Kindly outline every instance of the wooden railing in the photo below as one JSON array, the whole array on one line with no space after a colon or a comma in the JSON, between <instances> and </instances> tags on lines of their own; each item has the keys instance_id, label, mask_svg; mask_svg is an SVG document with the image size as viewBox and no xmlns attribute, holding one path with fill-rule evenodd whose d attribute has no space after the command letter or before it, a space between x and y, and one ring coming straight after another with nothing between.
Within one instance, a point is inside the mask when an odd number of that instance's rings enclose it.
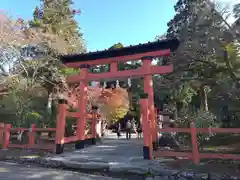
<instances>
[{"instance_id":1,"label":"wooden railing","mask_svg":"<svg viewBox=\"0 0 240 180\"><path fill-rule=\"evenodd\" d=\"M4 149L11 148L33 149L37 149L46 150L53 152L55 152L56 148L56 142L55 138L57 137L54 137L54 143L49 144L43 144L45 143L38 144L35 137L36 137L36 133L39 132L40 134L44 132L56 132L56 128L37 128L35 124L32 124L30 128L12 128L12 125L10 124L5 124L1 123L0 126L0 148ZM27 132L27 143L23 144L15 144L11 142L11 133L15 133L20 131L23 132ZM65 137L61 140L63 140L63 144L65 144L78 141L78 140L77 136L71 136L69 137ZM85 135L85 139L89 139L93 137L93 135L92 134L88 135Z\"/></svg>"},{"instance_id":2,"label":"wooden railing","mask_svg":"<svg viewBox=\"0 0 240 180\"><path fill-rule=\"evenodd\" d=\"M158 132L169 132L167 133L175 132L179 132L190 133L191 135L192 152L180 152L170 151L160 150L153 152L153 156L156 157L187 157L187 158L192 160L195 164L199 163L201 159L227 159L240 160L240 155L234 154L211 153L201 153L199 152L197 136L198 133L240 133L240 128L196 128L196 126L194 122L192 122L190 128L170 128L158 129Z\"/></svg>"},{"instance_id":3,"label":"wooden railing","mask_svg":"<svg viewBox=\"0 0 240 180\"><path fill-rule=\"evenodd\" d=\"M68 106L65 101L64 103L62 102L59 106L59 111L57 119L57 124L56 128L37 128L35 124L32 124L30 128L12 128L12 124L6 124L0 123L0 146L2 143L2 147L3 149L12 148L22 148L51 150L52 151L58 153L56 149L57 146L61 145L61 154L63 150L63 145L69 143L76 143L77 141L92 140L93 144L95 144L96 138L96 123L98 118L100 118L100 115L95 113L93 114L86 114L85 119L90 119L92 123L91 127L92 131L91 130L92 134L88 135L85 135L85 129L84 127L77 124L77 132L78 134L70 136L71 137L65 137L66 121L66 117L69 117L80 118L80 113L78 112L69 112L67 109ZM47 144L37 144L35 138L37 132L55 132L55 142L51 144L45 145ZM21 131L27 132L28 136L28 142L25 144L12 144L10 140L11 132L18 132ZM79 138L79 134L82 136L80 137Z\"/></svg>"},{"instance_id":4,"label":"wooden railing","mask_svg":"<svg viewBox=\"0 0 240 180\"><path fill-rule=\"evenodd\" d=\"M37 149L48 150L54 152L55 150L55 143L46 145L44 144L38 145L35 140L36 134L38 132L55 132L56 130L56 128L36 128L36 124L32 124L30 128L12 128L12 125L10 124L4 124L4 126L2 127L0 127L0 132L2 135L0 142L2 142L2 148L5 149L10 148L14 148L33 149ZM18 132L20 131L25 132L27 132L28 138L28 142L25 144L17 144L11 143L11 133Z\"/></svg>"}]
</instances>

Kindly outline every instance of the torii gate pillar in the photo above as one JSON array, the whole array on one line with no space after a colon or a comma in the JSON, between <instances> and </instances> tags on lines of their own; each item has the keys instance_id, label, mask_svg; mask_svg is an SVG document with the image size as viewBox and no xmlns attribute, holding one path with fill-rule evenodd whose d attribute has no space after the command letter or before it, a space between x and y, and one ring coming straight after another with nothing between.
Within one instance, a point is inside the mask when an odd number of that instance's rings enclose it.
<instances>
[{"instance_id":1,"label":"torii gate pillar","mask_svg":"<svg viewBox=\"0 0 240 180\"><path fill-rule=\"evenodd\" d=\"M88 65L82 65L80 68L80 80L81 78L80 85L80 98L78 103L79 111L79 116L77 120L77 131L76 133L79 141L76 142L75 147L76 149L80 149L84 148L85 132L86 120L85 116L86 112L86 108L87 100L86 101L87 95L88 77Z\"/></svg>"},{"instance_id":2,"label":"torii gate pillar","mask_svg":"<svg viewBox=\"0 0 240 180\"><path fill-rule=\"evenodd\" d=\"M151 134L152 146L154 150L156 149L157 141L156 121L155 116L154 98L153 85L151 69L152 65L152 61L153 57L147 56L149 57L143 57L142 59L144 70L149 74L145 75L144 76L144 92L148 94L148 100L149 118L148 116L150 123L150 128Z\"/></svg>"}]
</instances>

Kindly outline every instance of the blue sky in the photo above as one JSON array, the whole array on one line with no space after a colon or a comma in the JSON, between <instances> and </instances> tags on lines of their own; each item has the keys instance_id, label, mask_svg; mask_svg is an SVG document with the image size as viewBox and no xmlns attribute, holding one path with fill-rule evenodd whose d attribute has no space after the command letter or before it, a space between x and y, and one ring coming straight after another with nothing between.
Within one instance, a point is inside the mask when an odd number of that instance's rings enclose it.
<instances>
[{"instance_id":1,"label":"blue sky","mask_svg":"<svg viewBox=\"0 0 240 180\"><path fill-rule=\"evenodd\" d=\"M76 17L79 24L84 35L88 50L92 51L105 49L108 48L114 44L120 42L127 46L150 41L153 41L156 36L164 33L167 28L167 23L175 14L173 7L177 0L75 0L75 5L73 6L77 9L81 9L82 13L81 15ZM20 17L24 19L31 19L34 8L41 2L38 0L26 0L22 1L18 0L0 0L0 9L7 11L13 18Z\"/></svg>"}]
</instances>

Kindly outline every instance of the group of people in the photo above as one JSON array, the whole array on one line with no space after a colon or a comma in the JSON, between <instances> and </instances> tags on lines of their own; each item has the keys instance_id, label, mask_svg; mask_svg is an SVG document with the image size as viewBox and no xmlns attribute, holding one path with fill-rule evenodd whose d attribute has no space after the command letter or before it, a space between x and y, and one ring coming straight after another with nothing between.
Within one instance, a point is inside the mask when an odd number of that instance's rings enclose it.
<instances>
[{"instance_id":1,"label":"group of people","mask_svg":"<svg viewBox=\"0 0 240 180\"><path fill-rule=\"evenodd\" d=\"M133 125L131 121L129 119L125 125L125 129L124 129L126 133L126 139L131 139L131 134L134 130L133 129ZM137 127L137 136L139 139L142 138L142 127L140 122ZM120 138L121 136L122 127L121 129L121 123L118 123L116 127L116 129L117 137Z\"/></svg>"}]
</instances>

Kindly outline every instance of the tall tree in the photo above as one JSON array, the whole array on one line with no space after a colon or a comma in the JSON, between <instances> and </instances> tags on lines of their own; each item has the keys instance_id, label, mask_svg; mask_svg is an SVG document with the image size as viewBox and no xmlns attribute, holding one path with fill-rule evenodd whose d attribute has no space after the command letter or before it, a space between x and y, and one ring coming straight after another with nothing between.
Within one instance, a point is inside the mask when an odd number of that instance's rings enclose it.
<instances>
[{"instance_id":1,"label":"tall tree","mask_svg":"<svg viewBox=\"0 0 240 180\"><path fill-rule=\"evenodd\" d=\"M33 15L33 19L30 23L32 28L41 29L44 33L48 33L58 37L65 42L56 44L64 49L64 51L60 51L53 49L49 50L55 53L52 53L54 60L49 61L49 66L53 67L51 71L45 70L47 71L42 70L41 72L45 72L44 76L48 79L48 81L53 83L46 83L45 85L49 86L49 91L51 92L53 87L56 82L55 77L62 73L66 76L66 72L76 72L71 70L62 70L61 65L57 59L56 60L56 55L60 53L60 54L75 53L81 53L86 51L84 42L83 37L77 22L74 18L76 15L80 14L80 10L76 10L72 8L73 4L72 0L41 0L41 7L36 7ZM60 77L61 78L57 78L57 81L61 81L64 79Z\"/></svg>"},{"instance_id":2,"label":"tall tree","mask_svg":"<svg viewBox=\"0 0 240 180\"><path fill-rule=\"evenodd\" d=\"M41 0L42 2L41 7L36 7L34 14L34 19L31 23L33 27L43 29L43 31L57 36L62 39L67 46L63 46L65 51L64 54L81 53L86 51L85 45L82 33L80 33L80 29L78 24L74 18L76 15L80 14L80 10L76 10L72 8L73 4L72 0ZM43 69L45 79L49 79L47 83L46 80L43 84L47 89L49 95L48 102L48 109L51 110L51 119L55 119L55 107L53 101L54 93L54 88L56 89L57 84L57 89L65 87L66 88L67 86L64 79L65 72L70 72L62 69L61 65L57 59L53 60L55 61L50 61L49 66L53 67L51 71L44 71ZM63 52L56 52L56 50L54 54L58 54ZM62 46L62 43L57 45Z\"/></svg>"},{"instance_id":3,"label":"tall tree","mask_svg":"<svg viewBox=\"0 0 240 180\"><path fill-rule=\"evenodd\" d=\"M209 86L216 86L221 78L226 77L230 77L236 81L236 74L233 73L237 67L229 66L230 58L224 58L224 54L226 50L226 45L232 41L234 37L233 34L229 33L230 30L228 24L226 24L222 14L216 10L215 5L208 0L187 1L183 0L179 0L175 6L176 15L168 24L167 38L176 37L180 39L181 44L179 48L168 60L174 63L175 69L173 73L164 76L156 81L156 84L160 87L165 83L172 87L175 87L173 92L169 92L167 96L168 100L170 98L182 107L182 103L187 101L189 104L192 100L189 96L193 98L197 90L199 98L202 102L202 107L206 110L208 110L208 100ZM179 105L174 109L178 109ZM157 83L161 81L161 84ZM183 94L187 92L187 95Z\"/></svg>"},{"instance_id":4,"label":"tall tree","mask_svg":"<svg viewBox=\"0 0 240 180\"><path fill-rule=\"evenodd\" d=\"M50 48L56 49L52 45L47 42L50 40L57 42L59 41L54 37L50 37L47 33L43 34L35 29L32 29L27 26L27 22L25 22L20 18L16 21L10 18L3 14L0 14L0 22L1 26L0 33L1 34L0 39L0 62L3 68L1 68L1 85L5 86L5 91L2 95L1 107L1 115L5 115L7 121L7 116L11 115L10 122L15 125L19 125L24 124L30 120L37 119L43 115L39 115L42 109L38 107L42 106L44 110L45 109L43 97L45 93L43 90L35 80L35 76L32 70L36 72L39 70L37 61L33 63L32 58L35 57L31 55L38 55L39 59L41 55L46 55L45 57L47 60L48 56L42 52L40 56L37 45L44 43ZM34 104L41 99L40 104ZM44 61L41 64L41 66L45 66ZM40 111L36 112L36 107ZM34 102L33 103L33 99L38 100ZM29 57L33 57L30 59Z\"/></svg>"},{"instance_id":5,"label":"tall tree","mask_svg":"<svg viewBox=\"0 0 240 180\"><path fill-rule=\"evenodd\" d=\"M240 3L238 3L234 5L233 11L235 18L239 19L240 17Z\"/></svg>"},{"instance_id":6,"label":"tall tree","mask_svg":"<svg viewBox=\"0 0 240 180\"><path fill-rule=\"evenodd\" d=\"M43 28L46 32L49 32L53 34L57 34L59 36L64 39L64 41L68 43L70 46L66 49L68 53L72 53L76 52L79 53L84 52L86 51L82 33L80 33L80 29L78 24L74 18L74 16L80 14L80 10L76 10L72 8L73 4L72 0L40 0L43 2L42 3L41 7L36 7L35 11L34 12L34 19L31 24L35 26Z\"/></svg>"},{"instance_id":7,"label":"tall tree","mask_svg":"<svg viewBox=\"0 0 240 180\"><path fill-rule=\"evenodd\" d=\"M16 111L12 110L9 112L16 112L18 118L21 123L15 123L19 125L26 121L28 116L32 119L30 116L40 114L41 118L48 123L54 122L55 117L51 118L51 122L46 116L46 104L54 112L55 106L52 105L54 88L60 84L65 84L64 75L77 72L63 68L57 57L58 54L65 54L85 51L85 45L77 23L73 17L81 12L71 8L72 2L65 0L42 1L41 8L36 8L32 19L29 23L20 18L16 22L8 19L0 15L1 32L0 39L0 60L5 63L4 68L6 67L6 63L12 66L10 70L1 69L2 74L1 78L4 80L10 78L13 83L7 82L9 93L4 99L3 107L13 101L16 106ZM37 103L40 99L41 103ZM12 92L9 90L15 90ZM53 115L56 113L50 113Z\"/></svg>"}]
</instances>

